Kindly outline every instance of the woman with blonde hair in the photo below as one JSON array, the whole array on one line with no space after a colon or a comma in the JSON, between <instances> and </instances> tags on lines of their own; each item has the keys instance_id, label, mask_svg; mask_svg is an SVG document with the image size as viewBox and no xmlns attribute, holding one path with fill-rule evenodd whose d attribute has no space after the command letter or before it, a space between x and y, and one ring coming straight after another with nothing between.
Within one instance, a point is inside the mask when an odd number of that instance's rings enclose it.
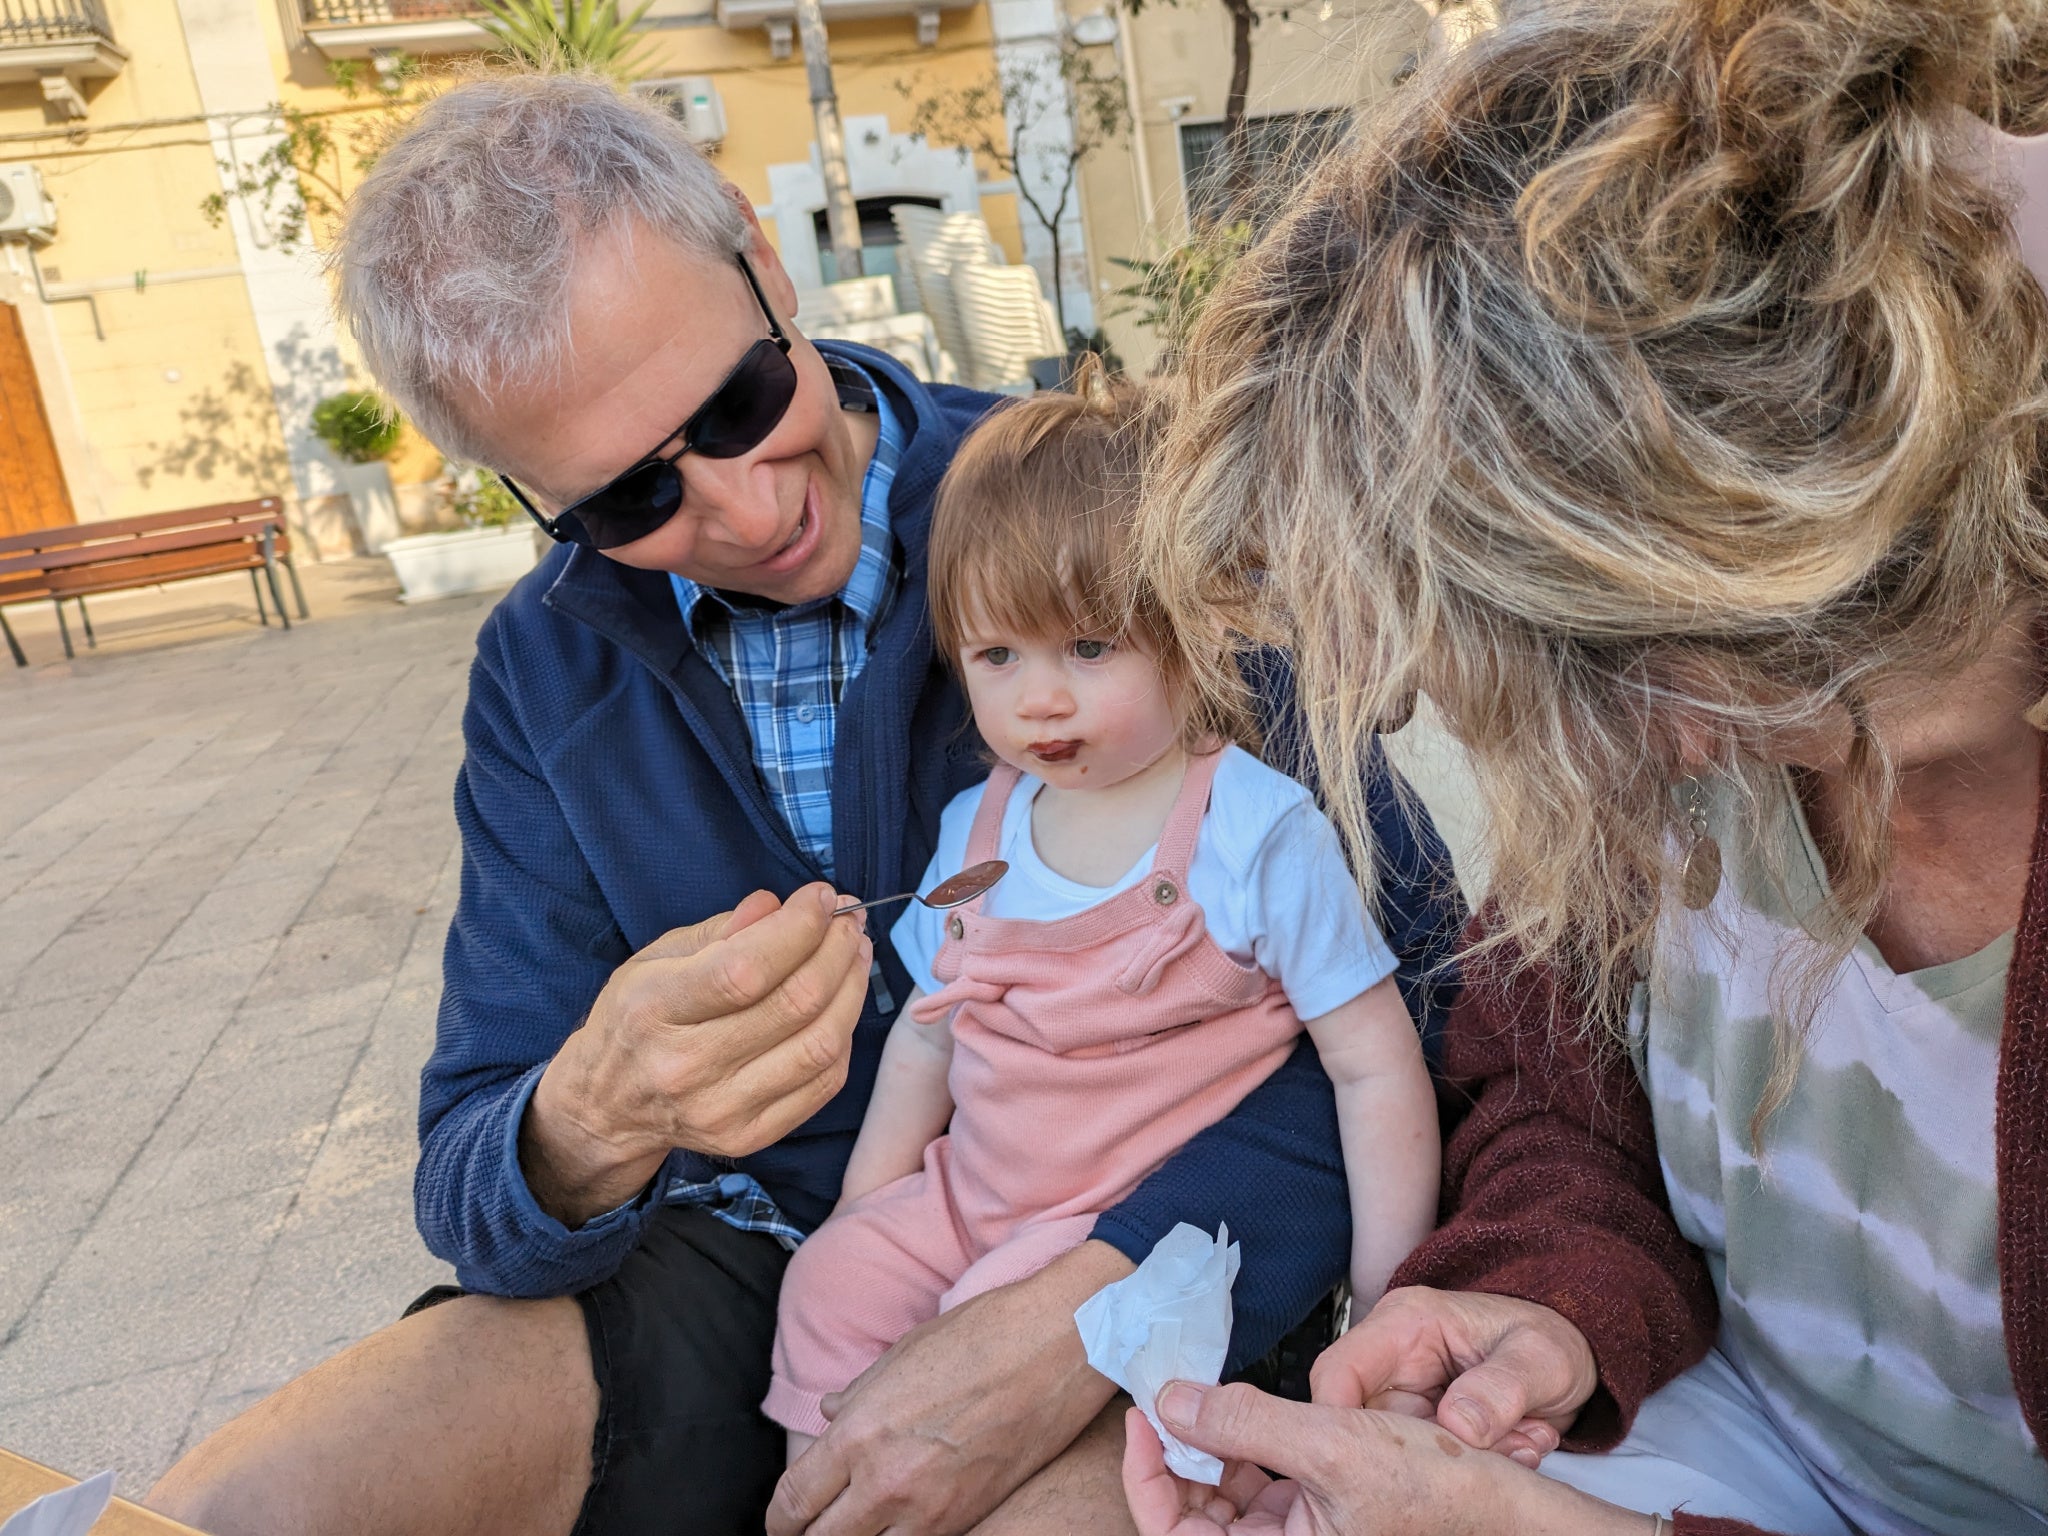
<instances>
[{"instance_id":1,"label":"woman with blonde hair","mask_svg":"<svg viewBox=\"0 0 2048 1536\"><path fill-rule=\"evenodd\" d=\"M1163 1394L1161 1416L1188 1442L1243 1462L1217 1491L1178 1485L1134 1423L1126 1484L1144 1536L1216 1530L1992 1536L2048 1527L2048 827L2041 806L2048 570L2048 304L2014 241L2004 139L2048 130L2048 4L2031 0L1542 0L1416 77L1240 267L1199 328L1143 535L1145 573L1175 620L1289 640L1321 778L1360 854L1361 809L1344 794L1373 732L1425 695L1469 756L1490 823L1491 892L1470 936L1446 1071L1464 1112L1446 1148L1444 1225L1395 1276L1397 1289L1318 1363L1315 1407L1282 1404L1237 1386Z\"/></svg>"}]
</instances>

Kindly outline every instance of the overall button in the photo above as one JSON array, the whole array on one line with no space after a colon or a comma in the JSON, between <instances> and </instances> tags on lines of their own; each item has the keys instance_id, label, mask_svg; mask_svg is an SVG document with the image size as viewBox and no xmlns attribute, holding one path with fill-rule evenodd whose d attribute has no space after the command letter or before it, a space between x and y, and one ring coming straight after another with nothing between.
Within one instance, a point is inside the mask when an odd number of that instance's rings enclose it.
<instances>
[{"instance_id":1,"label":"overall button","mask_svg":"<svg viewBox=\"0 0 2048 1536\"><path fill-rule=\"evenodd\" d=\"M1161 906L1169 906L1177 900L1178 890L1172 882L1162 879L1156 883L1153 889L1154 898Z\"/></svg>"},{"instance_id":2,"label":"overall button","mask_svg":"<svg viewBox=\"0 0 2048 1536\"><path fill-rule=\"evenodd\" d=\"M958 915L954 915L948 920L947 929L949 936L956 941L960 940L964 935L964 923Z\"/></svg>"}]
</instances>

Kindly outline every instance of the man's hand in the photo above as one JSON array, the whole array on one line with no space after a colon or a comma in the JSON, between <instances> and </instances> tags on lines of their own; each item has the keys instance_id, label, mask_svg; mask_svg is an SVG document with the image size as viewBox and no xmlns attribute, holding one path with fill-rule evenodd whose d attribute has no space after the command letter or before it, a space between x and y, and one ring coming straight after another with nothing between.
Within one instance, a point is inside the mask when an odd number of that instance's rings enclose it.
<instances>
[{"instance_id":1,"label":"man's hand","mask_svg":"<svg viewBox=\"0 0 2048 1536\"><path fill-rule=\"evenodd\" d=\"M974 1299L915 1330L825 1408L832 1425L783 1476L767 1519L767 1536L945 1536L971 1528L1070 1444L1092 1421L1116 1389L1086 1364L1072 1312L1088 1295L1132 1272L1132 1262L1110 1245L1092 1240L1025 1280Z\"/></svg>"},{"instance_id":2,"label":"man's hand","mask_svg":"<svg viewBox=\"0 0 2048 1536\"><path fill-rule=\"evenodd\" d=\"M1434 1421L1471 1446L1503 1452L1529 1468L1555 1448L1597 1386L1595 1363L1587 1339L1571 1322L1547 1307L1512 1297L1411 1287L1389 1293L1363 1321L1326 1350L1311 1370L1311 1391L1316 1404L1385 1410Z\"/></svg>"},{"instance_id":3,"label":"man's hand","mask_svg":"<svg viewBox=\"0 0 2048 1536\"><path fill-rule=\"evenodd\" d=\"M521 1165L530 1189L542 1208L572 1229L629 1199L648 1183L673 1148L737 1158L771 1144L815 1114L846 1082L852 1036L866 996L873 948L858 916L833 917L841 897L829 886L815 883L781 902L763 891L750 896L732 912L663 935L614 971L585 1021L547 1066L533 1094L521 1130Z\"/></svg>"}]
</instances>

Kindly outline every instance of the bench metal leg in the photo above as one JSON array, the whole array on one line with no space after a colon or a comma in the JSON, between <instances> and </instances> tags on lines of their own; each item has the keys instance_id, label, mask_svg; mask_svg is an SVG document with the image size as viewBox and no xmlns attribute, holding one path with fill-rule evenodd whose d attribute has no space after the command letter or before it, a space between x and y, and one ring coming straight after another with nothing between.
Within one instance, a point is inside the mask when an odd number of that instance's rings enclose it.
<instances>
[{"instance_id":1,"label":"bench metal leg","mask_svg":"<svg viewBox=\"0 0 2048 1536\"><path fill-rule=\"evenodd\" d=\"M273 528L265 527L261 546L265 572L271 594L284 629L289 632L291 623L277 578L276 560L274 555L275 533Z\"/></svg>"},{"instance_id":2,"label":"bench metal leg","mask_svg":"<svg viewBox=\"0 0 2048 1536\"><path fill-rule=\"evenodd\" d=\"M16 637L7 622L3 611L0 611L0 636L4 636L9 651L18 667L24 667L28 665L27 659Z\"/></svg>"},{"instance_id":3,"label":"bench metal leg","mask_svg":"<svg viewBox=\"0 0 2048 1536\"><path fill-rule=\"evenodd\" d=\"M89 649L96 649L96 637L86 607L85 600L82 596L76 599Z\"/></svg>"},{"instance_id":4,"label":"bench metal leg","mask_svg":"<svg viewBox=\"0 0 2048 1536\"><path fill-rule=\"evenodd\" d=\"M309 620L310 616L293 560L288 554L278 557L288 576L294 595L300 619Z\"/></svg>"},{"instance_id":5,"label":"bench metal leg","mask_svg":"<svg viewBox=\"0 0 2048 1536\"><path fill-rule=\"evenodd\" d=\"M262 584L256 569L250 568L249 573L260 622L264 627L268 627L267 611L262 593Z\"/></svg>"},{"instance_id":6,"label":"bench metal leg","mask_svg":"<svg viewBox=\"0 0 2048 1536\"><path fill-rule=\"evenodd\" d=\"M53 600L66 659L75 659L75 652L63 608L63 602L60 597Z\"/></svg>"}]
</instances>

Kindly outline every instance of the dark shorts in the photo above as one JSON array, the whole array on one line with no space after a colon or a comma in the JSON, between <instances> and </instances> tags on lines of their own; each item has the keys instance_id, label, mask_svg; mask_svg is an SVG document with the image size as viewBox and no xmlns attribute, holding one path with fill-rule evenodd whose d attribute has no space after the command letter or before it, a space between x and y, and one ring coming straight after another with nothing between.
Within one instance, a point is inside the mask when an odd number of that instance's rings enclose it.
<instances>
[{"instance_id":1,"label":"dark shorts","mask_svg":"<svg viewBox=\"0 0 2048 1536\"><path fill-rule=\"evenodd\" d=\"M786 1460L786 1434L758 1411L769 1381L778 1292L789 1256L772 1237L739 1231L699 1209L667 1207L651 1218L638 1245L611 1279L579 1294L601 1401L592 1450L593 1479L572 1536L760 1536L765 1511ZM1327 1299L1268 1356L1239 1375L1267 1390L1306 1400L1308 1367L1332 1336L1333 1304ZM407 1314L462 1294L454 1287L436 1287L414 1302Z\"/></svg>"},{"instance_id":2,"label":"dark shorts","mask_svg":"<svg viewBox=\"0 0 2048 1536\"><path fill-rule=\"evenodd\" d=\"M667 1207L650 1218L640 1242L613 1277L579 1295L601 1404L592 1445L592 1480L573 1536L761 1536L764 1513L786 1459L786 1434L758 1411L768 1386L778 1293L788 1255L772 1237L735 1229L700 1209ZM408 1313L461 1294L453 1287L436 1287L413 1304Z\"/></svg>"}]
</instances>

